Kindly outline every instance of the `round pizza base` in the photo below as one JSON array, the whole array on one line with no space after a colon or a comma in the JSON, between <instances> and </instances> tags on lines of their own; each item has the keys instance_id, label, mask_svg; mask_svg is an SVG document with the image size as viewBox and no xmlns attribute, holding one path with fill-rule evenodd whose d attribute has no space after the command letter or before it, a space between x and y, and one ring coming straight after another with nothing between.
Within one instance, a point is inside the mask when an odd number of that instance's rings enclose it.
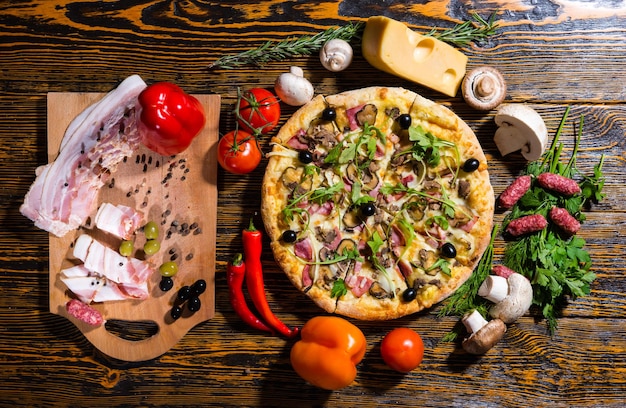
<instances>
[{"instance_id":1,"label":"round pizza base","mask_svg":"<svg viewBox=\"0 0 626 408\"><path fill-rule=\"evenodd\" d=\"M272 140L273 147L263 180L261 210L266 231L270 239L275 260L296 288L303 292L325 311L363 320L382 320L395 319L429 308L449 296L468 279L490 241L492 228L495 197L489 179L486 158L476 136L469 126L450 110L409 90L391 87L370 87L328 96L319 95L292 115ZM462 159L475 158L481 164L476 171L463 175L470 185L470 192L465 202L478 216L470 231L472 246L471 254L462 262L453 262L451 277L447 275L436 285L430 285L420 290L416 299L408 302L403 300L401 284L397 285L395 296L384 298L373 297L367 293L357 296L350 289L340 297L332 296L328 287L303 283L303 273L306 263L294 255L294 245L282 241L282 234L289 226L281 213L288 199L281 178L286 168L297 166L299 162L293 148L287 147L291 138L308 127L311 122L319 118L326 107L334 107L337 113L336 129L346 129L350 124L346 115L347 109L374 103L380 112L387 112L396 107L400 113L410 113L413 126L418 125L439 138L457 144ZM379 123L377 118L377 126L389 133L390 129L386 123Z\"/></svg>"}]
</instances>

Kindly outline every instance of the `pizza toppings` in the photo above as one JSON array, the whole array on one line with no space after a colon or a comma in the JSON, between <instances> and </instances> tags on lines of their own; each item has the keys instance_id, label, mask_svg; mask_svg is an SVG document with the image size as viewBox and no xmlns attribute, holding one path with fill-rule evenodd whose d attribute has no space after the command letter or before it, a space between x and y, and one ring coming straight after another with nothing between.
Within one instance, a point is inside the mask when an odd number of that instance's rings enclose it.
<instances>
[{"instance_id":1,"label":"pizza toppings","mask_svg":"<svg viewBox=\"0 0 626 408\"><path fill-rule=\"evenodd\" d=\"M303 108L280 131L271 153L264 188L264 202L271 193L273 223L268 217L265 204L264 220L271 237L273 250L280 248L282 254L277 257L282 264L289 258L293 264L284 266L293 283L312 298L325 297L325 310L363 318L352 305L381 304L380 310L368 317L378 319L404 315L436 303L448 287L464 280L484 249L484 239L477 239L474 231L484 231L492 216L492 196L485 199L486 208L476 206L483 194L491 191L487 176L485 159L478 146L469 149L464 137L465 128L460 128L456 119L452 120L449 112L431 112L432 107L415 94L405 100L386 96L385 92L406 94L404 90L374 88L381 91L382 98L336 100L337 96L319 97ZM301 159L303 151L311 153L311 161ZM352 242L348 247L340 243Z\"/></svg>"}]
</instances>

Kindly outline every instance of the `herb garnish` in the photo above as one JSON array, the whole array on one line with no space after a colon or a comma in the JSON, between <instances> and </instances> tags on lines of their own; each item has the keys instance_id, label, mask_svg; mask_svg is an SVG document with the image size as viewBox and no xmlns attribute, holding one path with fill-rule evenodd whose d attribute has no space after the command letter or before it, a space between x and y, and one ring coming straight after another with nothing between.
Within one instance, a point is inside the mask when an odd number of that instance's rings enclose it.
<instances>
[{"instance_id":1,"label":"herb garnish","mask_svg":"<svg viewBox=\"0 0 626 408\"><path fill-rule=\"evenodd\" d=\"M528 235L507 243L503 258L503 264L529 278L533 286L533 304L540 309L551 334L557 329L557 320L569 297L573 300L590 293L590 286L597 276L590 269L592 264L590 256L584 248L585 240L577 236L564 237L557 228L550 225L539 233ZM534 184L505 218L504 223L525 214L538 213L545 215L555 205L565 208L582 223L586 218L582 210L593 202L598 202L604 197L602 190L604 183L602 169L604 155L594 167L594 174L590 176L583 176L576 166L576 158L584 121L581 116L574 148L570 160L566 163L561 162L560 158L563 146L559 139L570 110L569 106L565 112L550 148L541 161L531 163L527 166L526 173L535 176L547 171L572 178L583 177L578 186L583 190L582 194L566 197L555 195Z\"/></svg>"},{"instance_id":2,"label":"herb garnish","mask_svg":"<svg viewBox=\"0 0 626 408\"><path fill-rule=\"evenodd\" d=\"M482 283L490 273L492 269L493 256L494 250L494 242L498 232L497 224L492 231L490 242L475 269L466 282L457 289L444 303L437 313L438 317L450 316L452 315L461 317L475 309L479 311L483 316L487 316L488 301L477 295L478 289ZM459 330L453 330L445 335L442 339L443 342L450 342L455 340L459 334Z\"/></svg>"},{"instance_id":3,"label":"herb garnish","mask_svg":"<svg viewBox=\"0 0 626 408\"><path fill-rule=\"evenodd\" d=\"M265 63L273 61L279 61L289 58L317 54L326 42L335 38L356 42L360 40L365 24L364 22L351 22L344 26L329 28L312 36L308 35L289 38L283 41L268 41L256 48L250 49L240 53L221 57L209 65L209 69L221 68L230 69L245 65L252 65L261 66ZM472 19L456 25L452 28L440 30L435 28L425 34L461 48L467 46L473 42L478 43L495 34L498 25L495 21L496 11L486 20L474 12Z\"/></svg>"},{"instance_id":4,"label":"herb garnish","mask_svg":"<svg viewBox=\"0 0 626 408\"><path fill-rule=\"evenodd\" d=\"M490 36L495 35L498 25L495 21L497 13L495 12L486 20L476 13L472 13L472 19L456 25L453 28L440 31L434 28L427 34L440 40L456 46L462 48L471 44L472 42L479 43L485 40Z\"/></svg>"},{"instance_id":5,"label":"herb garnish","mask_svg":"<svg viewBox=\"0 0 626 408\"><path fill-rule=\"evenodd\" d=\"M220 58L209 65L210 69L218 68L231 69L244 65L255 65L259 66L271 61L279 61L288 58L315 54L318 53L325 43L330 40L337 38L349 41L361 35L365 24L361 22L349 23L347 25L327 29L312 36L307 35L276 42L268 41L257 48L251 49L238 54L225 56Z\"/></svg>"}]
</instances>

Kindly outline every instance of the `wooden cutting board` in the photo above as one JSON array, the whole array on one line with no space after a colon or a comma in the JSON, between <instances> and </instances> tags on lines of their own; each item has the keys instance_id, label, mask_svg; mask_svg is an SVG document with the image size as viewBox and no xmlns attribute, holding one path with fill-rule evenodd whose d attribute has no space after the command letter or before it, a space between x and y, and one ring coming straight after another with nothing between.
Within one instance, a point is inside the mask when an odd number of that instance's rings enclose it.
<instances>
[{"instance_id":1,"label":"wooden cutting board","mask_svg":"<svg viewBox=\"0 0 626 408\"><path fill-rule=\"evenodd\" d=\"M147 221L155 221L159 226L160 252L147 258L157 266L172 259L179 264L179 271L173 278L175 287L165 292L159 288L160 275L157 271L149 280L150 297L144 300L127 300L107 302L91 305L102 313L106 323L98 327L91 326L68 315L65 306L72 295L60 279L60 270L76 263L72 255L72 245L79 234L87 233L116 249L121 241L95 229L83 228L62 238L50 235L49 274L50 312L69 318L95 347L109 356L126 361L144 361L160 356L176 344L191 328L214 317L215 292L214 287L217 192L217 171L216 150L220 105L220 95L195 95L205 107L206 126L186 151L172 158L159 155L142 146L135 155L122 162L99 194L99 203L107 202L130 206L144 213ZM48 160L52 161L56 158L63 135L70 121L88 106L105 95L97 93L48 93ZM187 311L176 321L169 316L179 288L192 284L199 279L205 279L208 289L199 297L202 303L200 310L194 313ZM141 250L146 239L138 232L135 239L135 257L143 257Z\"/></svg>"}]
</instances>

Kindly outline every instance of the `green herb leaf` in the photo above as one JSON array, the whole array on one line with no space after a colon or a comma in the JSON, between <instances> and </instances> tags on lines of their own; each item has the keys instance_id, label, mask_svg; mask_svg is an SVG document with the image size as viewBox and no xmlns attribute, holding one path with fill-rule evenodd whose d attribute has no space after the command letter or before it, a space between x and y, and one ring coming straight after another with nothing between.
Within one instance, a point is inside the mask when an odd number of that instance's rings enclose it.
<instances>
[{"instance_id":1,"label":"green herb leaf","mask_svg":"<svg viewBox=\"0 0 626 408\"><path fill-rule=\"evenodd\" d=\"M348 291L348 289L344 281L341 277L333 282L333 285L331 289L331 298L338 298L338 299L344 296Z\"/></svg>"}]
</instances>

